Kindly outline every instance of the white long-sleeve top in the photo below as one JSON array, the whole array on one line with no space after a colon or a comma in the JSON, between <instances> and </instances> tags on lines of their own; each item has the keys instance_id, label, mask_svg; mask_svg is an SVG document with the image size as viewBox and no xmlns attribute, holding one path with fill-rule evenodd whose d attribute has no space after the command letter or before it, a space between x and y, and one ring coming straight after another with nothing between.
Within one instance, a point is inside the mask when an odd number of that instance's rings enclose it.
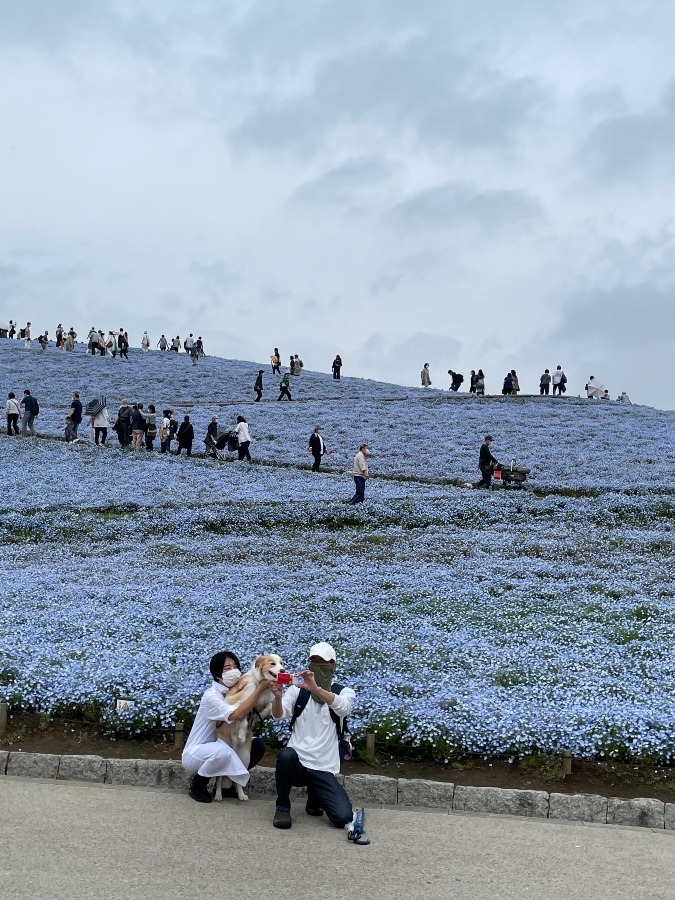
<instances>
[{"instance_id":1,"label":"white long-sleeve top","mask_svg":"<svg viewBox=\"0 0 675 900\"><path fill-rule=\"evenodd\" d=\"M234 430L238 437L238 440L240 444L251 441L251 436L249 432L248 425L246 422L241 422L237 424Z\"/></svg>"},{"instance_id":2,"label":"white long-sleeve top","mask_svg":"<svg viewBox=\"0 0 675 900\"><path fill-rule=\"evenodd\" d=\"M10 415L19 414L19 416L21 412L19 402L14 398L8 398L6 402L6 415Z\"/></svg>"},{"instance_id":3,"label":"white long-sleeve top","mask_svg":"<svg viewBox=\"0 0 675 900\"><path fill-rule=\"evenodd\" d=\"M338 774L340 770L340 757L336 726L330 714L330 708L342 719L350 714L355 700L355 692L350 688L345 687L335 698L332 704L320 704L311 697L302 713L296 720L288 745L295 750L302 765L307 769ZM300 688L295 685L286 690L282 698L283 714L280 719L291 718Z\"/></svg>"},{"instance_id":4,"label":"white long-sleeve top","mask_svg":"<svg viewBox=\"0 0 675 900\"><path fill-rule=\"evenodd\" d=\"M228 689L215 681L203 694L195 720L185 745L184 752L189 755L196 746L216 741L216 727L218 723L224 722L229 723L231 715L237 707L227 704L224 696Z\"/></svg>"},{"instance_id":5,"label":"white long-sleeve top","mask_svg":"<svg viewBox=\"0 0 675 900\"><path fill-rule=\"evenodd\" d=\"M368 466L365 454L360 450L356 455L354 459L353 475L357 476L368 477Z\"/></svg>"}]
</instances>

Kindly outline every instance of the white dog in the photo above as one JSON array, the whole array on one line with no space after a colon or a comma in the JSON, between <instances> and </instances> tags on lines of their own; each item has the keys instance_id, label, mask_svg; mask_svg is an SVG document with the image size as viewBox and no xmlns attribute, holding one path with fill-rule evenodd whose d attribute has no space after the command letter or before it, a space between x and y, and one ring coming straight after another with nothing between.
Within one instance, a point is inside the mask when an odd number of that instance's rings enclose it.
<instances>
[{"instance_id":1,"label":"white dog","mask_svg":"<svg viewBox=\"0 0 675 900\"><path fill-rule=\"evenodd\" d=\"M257 658L248 672L243 675L229 690L225 696L225 700L228 705L237 706L251 696L261 681L276 682L278 675L284 671L283 659L276 654L268 654ZM244 719L238 722L222 723L216 729L218 736L232 747L247 769L250 761L251 746L253 735L248 719ZM270 716L273 697L271 690L266 690L261 695L258 703L255 708L262 720ZM216 777L214 801L222 801L222 786L229 788L232 783L229 778ZM245 802L248 798L242 786L237 783L236 788L238 799Z\"/></svg>"}]
</instances>

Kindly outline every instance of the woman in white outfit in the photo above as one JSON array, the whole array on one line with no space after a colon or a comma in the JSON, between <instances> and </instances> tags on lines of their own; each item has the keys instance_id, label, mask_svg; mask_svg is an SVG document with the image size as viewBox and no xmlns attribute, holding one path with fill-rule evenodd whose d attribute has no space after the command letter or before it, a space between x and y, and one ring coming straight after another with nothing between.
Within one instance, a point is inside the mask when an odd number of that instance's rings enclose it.
<instances>
[{"instance_id":1,"label":"woman in white outfit","mask_svg":"<svg viewBox=\"0 0 675 900\"><path fill-rule=\"evenodd\" d=\"M234 430L238 439L238 458L240 461L246 459L251 462L250 450L251 436L248 428L248 424L243 416L237 416L237 424Z\"/></svg>"},{"instance_id":2,"label":"woman in white outfit","mask_svg":"<svg viewBox=\"0 0 675 900\"><path fill-rule=\"evenodd\" d=\"M103 407L103 409L92 418L91 424L94 429L95 439L95 444L98 446L105 446L108 430L111 426L108 414L107 407Z\"/></svg>"},{"instance_id":3,"label":"woman in white outfit","mask_svg":"<svg viewBox=\"0 0 675 900\"><path fill-rule=\"evenodd\" d=\"M182 755L182 765L193 777L189 792L190 797L198 802L210 803L213 797L207 788L209 779L219 776L230 778L234 782L243 786L248 783L249 773L233 749L215 734L217 725L223 722L228 723L245 719L259 701L261 695L269 686L267 681L263 680L250 697L235 706L229 705L226 699L227 692L241 677L240 664L236 655L228 650L214 654L210 662L210 670L214 680L212 685L205 691ZM257 765L266 750L262 738L254 738L252 742L249 769Z\"/></svg>"}]
</instances>

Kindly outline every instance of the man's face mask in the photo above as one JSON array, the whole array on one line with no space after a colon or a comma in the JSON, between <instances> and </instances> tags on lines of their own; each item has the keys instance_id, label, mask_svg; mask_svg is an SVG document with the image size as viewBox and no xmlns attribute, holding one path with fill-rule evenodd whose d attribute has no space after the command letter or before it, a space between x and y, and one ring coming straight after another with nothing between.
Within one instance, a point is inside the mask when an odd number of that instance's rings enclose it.
<instances>
[{"instance_id":1,"label":"man's face mask","mask_svg":"<svg viewBox=\"0 0 675 900\"><path fill-rule=\"evenodd\" d=\"M319 663L310 661L308 668L310 671L314 673L316 684L321 688L327 691L331 690L334 672L333 665L329 663Z\"/></svg>"}]
</instances>

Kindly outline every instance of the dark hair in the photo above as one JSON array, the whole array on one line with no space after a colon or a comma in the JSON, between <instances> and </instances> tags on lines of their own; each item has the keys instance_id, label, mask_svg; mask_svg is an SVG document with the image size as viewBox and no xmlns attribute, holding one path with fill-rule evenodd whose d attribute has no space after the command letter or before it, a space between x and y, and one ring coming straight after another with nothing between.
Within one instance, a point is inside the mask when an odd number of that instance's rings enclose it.
<instances>
[{"instance_id":1,"label":"dark hair","mask_svg":"<svg viewBox=\"0 0 675 900\"><path fill-rule=\"evenodd\" d=\"M492 441L493 439L491 435L486 435L484 439L484 441Z\"/></svg>"},{"instance_id":2,"label":"dark hair","mask_svg":"<svg viewBox=\"0 0 675 900\"><path fill-rule=\"evenodd\" d=\"M29 395L31 393L30 389L25 389L24 391L24 395Z\"/></svg>"},{"instance_id":3,"label":"dark hair","mask_svg":"<svg viewBox=\"0 0 675 900\"><path fill-rule=\"evenodd\" d=\"M239 423L246 422L245 418L243 416L239 415L238 417L237 415L237 422Z\"/></svg>"},{"instance_id":4,"label":"dark hair","mask_svg":"<svg viewBox=\"0 0 675 900\"><path fill-rule=\"evenodd\" d=\"M149 412L153 413L156 411L155 408L154 404L149 404L148 409Z\"/></svg>"},{"instance_id":5,"label":"dark hair","mask_svg":"<svg viewBox=\"0 0 675 900\"><path fill-rule=\"evenodd\" d=\"M78 392L73 392L73 396L77 398L79 398L79 396L80 396Z\"/></svg>"},{"instance_id":6,"label":"dark hair","mask_svg":"<svg viewBox=\"0 0 675 900\"><path fill-rule=\"evenodd\" d=\"M14 399L15 397L15 393L13 392L9 392L8 397L8 399Z\"/></svg>"},{"instance_id":7,"label":"dark hair","mask_svg":"<svg viewBox=\"0 0 675 900\"><path fill-rule=\"evenodd\" d=\"M238 657L232 651L221 651L212 656L209 666L211 674L215 680L221 679L225 662L227 658L232 659L238 669L242 669Z\"/></svg>"}]
</instances>

